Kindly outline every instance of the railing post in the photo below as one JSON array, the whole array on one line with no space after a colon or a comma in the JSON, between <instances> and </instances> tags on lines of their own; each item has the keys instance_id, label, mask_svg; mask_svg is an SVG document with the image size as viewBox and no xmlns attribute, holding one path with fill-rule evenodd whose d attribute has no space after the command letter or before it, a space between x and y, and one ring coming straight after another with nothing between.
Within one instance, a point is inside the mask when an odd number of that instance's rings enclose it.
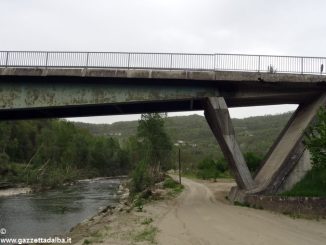
<instances>
[{"instance_id":1,"label":"railing post","mask_svg":"<svg viewBox=\"0 0 326 245\"><path fill-rule=\"evenodd\" d=\"M261 57L259 54L258 59L258 73L260 73L261 65Z\"/></svg>"},{"instance_id":2,"label":"railing post","mask_svg":"<svg viewBox=\"0 0 326 245\"><path fill-rule=\"evenodd\" d=\"M215 54L216 59L215 63L216 62L215 66L215 70L218 70L219 65L218 60L219 62L219 55L217 54Z\"/></svg>"},{"instance_id":3,"label":"railing post","mask_svg":"<svg viewBox=\"0 0 326 245\"><path fill-rule=\"evenodd\" d=\"M303 74L303 57L301 57L301 74Z\"/></svg>"},{"instance_id":4,"label":"railing post","mask_svg":"<svg viewBox=\"0 0 326 245\"><path fill-rule=\"evenodd\" d=\"M170 70L172 70L172 65L173 59L172 61L173 57L173 54L171 54L170 57Z\"/></svg>"},{"instance_id":5,"label":"railing post","mask_svg":"<svg viewBox=\"0 0 326 245\"><path fill-rule=\"evenodd\" d=\"M6 54L6 61L5 66L8 67L9 51L7 51Z\"/></svg>"},{"instance_id":6,"label":"railing post","mask_svg":"<svg viewBox=\"0 0 326 245\"><path fill-rule=\"evenodd\" d=\"M131 53L128 53L128 65L127 63L128 67L126 68L130 69L130 59Z\"/></svg>"},{"instance_id":7,"label":"railing post","mask_svg":"<svg viewBox=\"0 0 326 245\"><path fill-rule=\"evenodd\" d=\"M88 68L89 60L89 52L87 52L86 57L86 63L85 68Z\"/></svg>"},{"instance_id":8,"label":"railing post","mask_svg":"<svg viewBox=\"0 0 326 245\"><path fill-rule=\"evenodd\" d=\"M46 52L46 61L45 66L47 69L48 65L48 56L49 52Z\"/></svg>"},{"instance_id":9,"label":"railing post","mask_svg":"<svg viewBox=\"0 0 326 245\"><path fill-rule=\"evenodd\" d=\"M214 60L213 65L213 69L215 72L216 62L216 55L214 53L213 58Z\"/></svg>"}]
</instances>

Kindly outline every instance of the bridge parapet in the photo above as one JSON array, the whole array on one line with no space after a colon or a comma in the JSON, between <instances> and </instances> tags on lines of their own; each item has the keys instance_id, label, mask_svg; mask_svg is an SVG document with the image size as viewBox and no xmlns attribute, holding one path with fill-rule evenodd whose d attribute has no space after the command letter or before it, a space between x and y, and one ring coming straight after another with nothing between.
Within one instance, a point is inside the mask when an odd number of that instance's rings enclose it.
<instances>
[{"instance_id":1,"label":"bridge parapet","mask_svg":"<svg viewBox=\"0 0 326 245\"><path fill-rule=\"evenodd\" d=\"M59 52L37 51L0 51L0 67L34 67L79 68L119 68L128 69L183 70L228 71L260 72L265 73L281 73L304 74L324 74L324 67L326 64L326 57L320 57L281 56L263 55L233 54L221 54L223 53L207 54L179 53L147 53L125 52Z\"/></svg>"}]
</instances>

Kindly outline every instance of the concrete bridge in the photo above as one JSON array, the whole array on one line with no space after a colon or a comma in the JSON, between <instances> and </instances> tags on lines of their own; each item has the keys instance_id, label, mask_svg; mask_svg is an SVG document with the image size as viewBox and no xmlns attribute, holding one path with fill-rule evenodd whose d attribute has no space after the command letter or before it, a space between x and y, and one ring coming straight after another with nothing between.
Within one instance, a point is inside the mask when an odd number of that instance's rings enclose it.
<instances>
[{"instance_id":1,"label":"concrete bridge","mask_svg":"<svg viewBox=\"0 0 326 245\"><path fill-rule=\"evenodd\" d=\"M234 174L238 188L231 191L230 196L234 201L249 193L273 194L292 187L305 173L305 166L309 166L309 153L302 142L304 132L313 121L319 108L326 104L326 78L323 74L323 66L326 62L326 58L245 55L209 54L200 55L190 54L91 53L37 52L0 52L0 120L19 119L128 114L150 112L162 112L204 110L206 118ZM269 105L277 104L299 104L298 108L266 156L258 172L253 177L249 171L236 139L228 109L230 107Z\"/></svg>"}]
</instances>

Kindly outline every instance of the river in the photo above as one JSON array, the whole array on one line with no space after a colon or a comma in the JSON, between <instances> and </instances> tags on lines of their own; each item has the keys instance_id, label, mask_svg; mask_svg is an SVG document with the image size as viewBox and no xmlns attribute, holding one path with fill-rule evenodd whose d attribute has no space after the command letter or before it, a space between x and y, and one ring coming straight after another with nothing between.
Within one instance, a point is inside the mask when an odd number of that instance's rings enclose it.
<instances>
[{"instance_id":1,"label":"river","mask_svg":"<svg viewBox=\"0 0 326 245\"><path fill-rule=\"evenodd\" d=\"M69 231L72 227L84 220L96 214L100 209L110 205L114 206L119 201L118 189L122 179L95 179L80 181L72 186L67 186L57 190L52 190L44 192L21 195L6 197L0 197L0 228L6 228L6 235L2 235L1 238L9 237L12 238L44 238L56 235L63 235Z\"/></svg>"}]
</instances>

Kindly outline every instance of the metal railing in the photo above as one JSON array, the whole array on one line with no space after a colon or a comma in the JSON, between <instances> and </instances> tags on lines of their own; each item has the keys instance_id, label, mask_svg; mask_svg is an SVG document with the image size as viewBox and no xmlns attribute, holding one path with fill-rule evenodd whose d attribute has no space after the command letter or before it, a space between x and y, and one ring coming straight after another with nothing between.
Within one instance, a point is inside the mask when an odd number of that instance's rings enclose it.
<instances>
[{"instance_id":1,"label":"metal railing","mask_svg":"<svg viewBox=\"0 0 326 245\"><path fill-rule=\"evenodd\" d=\"M225 54L197 54L175 53L144 53L112 52L56 52L34 51L0 51L0 67L37 67L60 68L113 68L136 69L155 69L178 70L209 70L259 72L282 73L307 74L325 74L324 67L326 64L326 57L320 57L279 56L263 55Z\"/></svg>"}]
</instances>

